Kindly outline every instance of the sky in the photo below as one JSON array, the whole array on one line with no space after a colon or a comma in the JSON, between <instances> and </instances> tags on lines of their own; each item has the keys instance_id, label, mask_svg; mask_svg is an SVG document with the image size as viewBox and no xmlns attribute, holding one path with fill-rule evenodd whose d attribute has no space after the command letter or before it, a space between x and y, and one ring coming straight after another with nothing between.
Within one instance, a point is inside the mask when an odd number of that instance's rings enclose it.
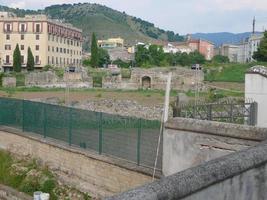
<instances>
[{"instance_id":1,"label":"sky","mask_svg":"<svg viewBox=\"0 0 267 200\"><path fill-rule=\"evenodd\" d=\"M138 17L153 23L157 26L166 30L171 30L177 33L182 34L202 32L202 33L225 32L231 32L236 33L252 31L252 22L254 15L256 18L256 31L262 31L266 28L267 30L267 0L94 0L90 1L86 0L8 0L0 0L0 5L4 5L16 8L31 9L41 9L47 6L56 4L85 2L102 4L120 11L124 11L128 14Z\"/></svg>"}]
</instances>

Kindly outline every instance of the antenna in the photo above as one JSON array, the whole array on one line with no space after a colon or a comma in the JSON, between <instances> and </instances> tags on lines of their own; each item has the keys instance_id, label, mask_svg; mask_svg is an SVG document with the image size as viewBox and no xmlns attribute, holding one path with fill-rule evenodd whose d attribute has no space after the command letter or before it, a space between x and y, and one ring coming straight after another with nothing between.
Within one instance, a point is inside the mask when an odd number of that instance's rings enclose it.
<instances>
[{"instance_id":1,"label":"antenna","mask_svg":"<svg viewBox=\"0 0 267 200\"><path fill-rule=\"evenodd\" d=\"M254 15L253 22L253 32L251 33L255 34L255 28L256 20Z\"/></svg>"}]
</instances>

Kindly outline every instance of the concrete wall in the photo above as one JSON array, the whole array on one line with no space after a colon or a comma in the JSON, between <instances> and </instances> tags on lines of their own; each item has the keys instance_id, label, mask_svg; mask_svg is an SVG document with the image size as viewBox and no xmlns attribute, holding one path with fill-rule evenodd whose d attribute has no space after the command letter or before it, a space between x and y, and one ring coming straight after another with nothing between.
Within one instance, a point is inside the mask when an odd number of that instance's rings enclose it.
<instances>
[{"instance_id":1,"label":"concrete wall","mask_svg":"<svg viewBox=\"0 0 267 200\"><path fill-rule=\"evenodd\" d=\"M267 113L266 115L267 107L267 76L264 76L258 73L247 73L245 79L245 96L246 98L251 99L258 103L257 125L257 126L262 127L267 127Z\"/></svg>"},{"instance_id":2,"label":"concrete wall","mask_svg":"<svg viewBox=\"0 0 267 200\"><path fill-rule=\"evenodd\" d=\"M34 198L32 197L31 197L23 193L19 192L16 190L14 190L14 189L0 184L0 199L3 200L31 200Z\"/></svg>"},{"instance_id":3,"label":"concrete wall","mask_svg":"<svg viewBox=\"0 0 267 200\"><path fill-rule=\"evenodd\" d=\"M109 200L141 200L139 199L148 200L185 200L267 200L267 143L265 142L254 147L225 156L208 162L164 178L162 179L116 196L106 199Z\"/></svg>"},{"instance_id":4,"label":"concrete wall","mask_svg":"<svg viewBox=\"0 0 267 200\"><path fill-rule=\"evenodd\" d=\"M0 148L21 156L28 156L36 158L46 165L55 173L59 176L60 181L83 192L87 192L94 197L102 197L125 191L132 188L142 185L151 181L150 172L146 171L146 169L139 167L125 161L116 159L109 158L104 156L100 156L92 152L87 151L83 151L77 148L69 146L54 140L44 139L36 135L22 133L14 129L0 127Z\"/></svg>"},{"instance_id":5,"label":"concrete wall","mask_svg":"<svg viewBox=\"0 0 267 200\"><path fill-rule=\"evenodd\" d=\"M167 176L198 165L213 159L235 152L242 150L255 145L267 138L267 129L261 128L257 128L248 126L215 122L180 118L176 118L171 120L166 124L163 136L163 174Z\"/></svg>"}]
</instances>

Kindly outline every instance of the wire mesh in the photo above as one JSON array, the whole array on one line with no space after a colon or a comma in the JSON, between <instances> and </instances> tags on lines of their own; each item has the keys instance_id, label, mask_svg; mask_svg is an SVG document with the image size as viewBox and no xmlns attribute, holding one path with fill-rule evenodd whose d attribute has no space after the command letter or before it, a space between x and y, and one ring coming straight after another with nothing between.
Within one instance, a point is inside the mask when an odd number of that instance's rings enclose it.
<instances>
[{"instance_id":1,"label":"wire mesh","mask_svg":"<svg viewBox=\"0 0 267 200\"><path fill-rule=\"evenodd\" d=\"M8 126L23 130L23 131L38 134L47 137L62 141L71 145L85 149L96 151L100 154L104 154L133 162L139 165L153 168L156 157L157 147L160 128L160 122L130 117L120 116L67 107L23 100L0 98L0 125ZM161 169L162 153L162 142L160 148L157 169Z\"/></svg>"}]
</instances>

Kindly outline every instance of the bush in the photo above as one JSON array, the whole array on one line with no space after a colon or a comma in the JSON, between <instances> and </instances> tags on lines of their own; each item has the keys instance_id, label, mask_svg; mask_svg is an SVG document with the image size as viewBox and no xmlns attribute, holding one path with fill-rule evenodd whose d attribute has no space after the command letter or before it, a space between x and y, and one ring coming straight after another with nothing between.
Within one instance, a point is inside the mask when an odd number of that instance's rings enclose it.
<instances>
[{"instance_id":1,"label":"bush","mask_svg":"<svg viewBox=\"0 0 267 200\"><path fill-rule=\"evenodd\" d=\"M61 78L63 78L64 74L64 69L63 68L59 68L57 67L53 69L58 77Z\"/></svg>"},{"instance_id":2,"label":"bush","mask_svg":"<svg viewBox=\"0 0 267 200\"><path fill-rule=\"evenodd\" d=\"M15 75L16 79L16 84L17 88L19 86L25 86L25 74L20 73L16 73Z\"/></svg>"},{"instance_id":3,"label":"bush","mask_svg":"<svg viewBox=\"0 0 267 200\"><path fill-rule=\"evenodd\" d=\"M121 74L122 78L131 78L131 70L129 69L121 69Z\"/></svg>"},{"instance_id":4,"label":"bush","mask_svg":"<svg viewBox=\"0 0 267 200\"><path fill-rule=\"evenodd\" d=\"M102 76L97 76L93 77L93 87L98 87L102 88Z\"/></svg>"}]
</instances>

